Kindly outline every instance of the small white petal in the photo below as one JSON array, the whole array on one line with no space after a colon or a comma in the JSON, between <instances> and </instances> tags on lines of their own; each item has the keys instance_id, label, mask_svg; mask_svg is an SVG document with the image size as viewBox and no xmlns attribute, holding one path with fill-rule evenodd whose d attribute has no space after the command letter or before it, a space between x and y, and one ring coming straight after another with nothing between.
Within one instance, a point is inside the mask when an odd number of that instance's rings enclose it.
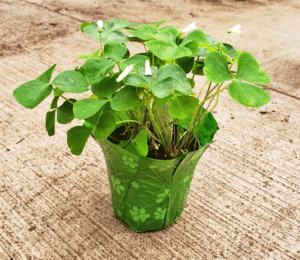
<instances>
[{"instance_id":1,"label":"small white petal","mask_svg":"<svg viewBox=\"0 0 300 260\"><path fill-rule=\"evenodd\" d=\"M149 60L146 60L145 63L145 75L152 75L151 71L150 64Z\"/></svg>"},{"instance_id":2,"label":"small white petal","mask_svg":"<svg viewBox=\"0 0 300 260\"><path fill-rule=\"evenodd\" d=\"M186 32L191 31L197 28L195 24L195 22L191 24L182 30L182 32Z\"/></svg>"},{"instance_id":3,"label":"small white petal","mask_svg":"<svg viewBox=\"0 0 300 260\"><path fill-rule=\"evenodd\" d=\"M102 20L98 20L97 25L98 25L98 29L101 30L103 26L103 21Z\"/></svg>"},{"instance_id":4,"label":"small white petal","mask_svg":"<svg viewBox=\"0 0 300 260\"><path fill-rule=\"evenodd\" d=\"M116 81L119 82L122 80L130 73L134 66L132 65L134 64L132 64L128 66L119 76Z\"/></svg>"},{"instance_id":5,"label":"small white petal","mask_svg":"<svg viewBox=\"0 0 300 260\"><path fill-rule=\"evenodd\" d=\"M242 25L238 24L236 26L228 30L227 33L232 33L233 32L237 33L241 33L241 26Z\"/></svg>"}]
</instances>

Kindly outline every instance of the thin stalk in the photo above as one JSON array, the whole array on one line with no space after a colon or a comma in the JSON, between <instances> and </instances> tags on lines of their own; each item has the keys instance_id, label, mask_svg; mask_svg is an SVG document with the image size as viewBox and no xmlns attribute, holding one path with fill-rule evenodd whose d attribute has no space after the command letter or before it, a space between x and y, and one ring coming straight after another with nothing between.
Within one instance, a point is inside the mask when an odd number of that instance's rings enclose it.
<instances>
[{"instance_id":1,"label":"thin stalk","mask_svg":"<svg viewBox=\"0 0 300 260\"><path fill-rule=\"evenodd\" d=\"M197 68L197 63L200 57L199 55L197 58L197 61L194 63L195 67L193 70L193 73L192 80L194 80L195 75Z\"/></svg>"},{"instance_id":2,"label":"thin stalk","mask_svg":"<svg viewBox=\"0 0 300 260\"><path fill-rule=\"evenodd\" d=\"M72 105L76 104L70 100L69 99L65 97L61 94L54 88L53 91L54 89L54 93L55 91L58 95L59 93L59 96L66 100L68 102L72 104Z\"/></svg>"}]
</instances>

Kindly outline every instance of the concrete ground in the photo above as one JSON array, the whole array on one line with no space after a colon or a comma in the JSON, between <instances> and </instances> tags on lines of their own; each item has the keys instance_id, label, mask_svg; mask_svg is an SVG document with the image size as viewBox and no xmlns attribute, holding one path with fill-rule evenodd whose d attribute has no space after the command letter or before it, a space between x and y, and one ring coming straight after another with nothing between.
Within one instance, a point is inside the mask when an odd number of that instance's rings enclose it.
<instances>
[{"instance_id":1,"label":"concrete ground","mask_svg":"<svg viewBox=\"0 0 300 260\"><path fill-rule=\"evenodd\" d=\"M59 259L192 259L196 260L205 259L258 259L300 259L300 117L300 53L299 46L300 4L297 0L249 1L221 0L216 1L178 0L166 1L118 0L106 1L90 0L0 0L1 25L0 34L0 137L0 260ZM109 183L103 153L97 144L90 138L82 155L78 157L71 154L67 146L66 131L79 123L74 120L71 124L57 126L55 136L49 138L44 125L46 113L50 107L51 101L50 97L34 110L26 109L17 103L11 93L18 85L35 78L52 65L57 63L54 77L63 70L72 69L83 63L76 58L76 54L88 54L97 48L97 42L80 32L81 21L110 20L117 18L142 23L153 23L163 19L167 20L166 25L181 25L181 29L193 22L202 30L220 40L228 29L239 23L242 27L242 34L227 35L226 42L250 52L261 62L260 66L271 76L271 84L264 88L272 95L272 101L264 107L256 109L242 107L231 99L226 92L222 93L218 107L213 111L220 127L213 143L198 163L184 212L177 222L165 230L139 234L126 227L113 213ZM138 44L129 44L131 54L143 51Z\"/></svg>"}]
</instances>

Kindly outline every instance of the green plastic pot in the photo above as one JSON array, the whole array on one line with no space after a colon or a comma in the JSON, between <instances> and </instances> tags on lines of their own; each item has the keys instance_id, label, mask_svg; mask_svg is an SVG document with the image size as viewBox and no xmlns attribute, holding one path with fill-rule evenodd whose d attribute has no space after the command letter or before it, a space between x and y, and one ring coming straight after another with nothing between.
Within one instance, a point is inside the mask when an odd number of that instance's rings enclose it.
<instances>
[{"instance_id":1,"label":"green plastic pot","mask_svg":"<svg viewBox=\"0 0 300 260\"><path fill-rule=\"evenodd\" d=\"M112 198L114 213L132 229L137 232L144 232L163 229L168 227L179 218L183 211L190 186L197 163L205 151L212 142L207 143L198 150L186 154L174 159L168 160L161 160L144 157L139 157L115 144L106 139L98 142L103 151L107 166Z\"/></svg>"}]
</instances>

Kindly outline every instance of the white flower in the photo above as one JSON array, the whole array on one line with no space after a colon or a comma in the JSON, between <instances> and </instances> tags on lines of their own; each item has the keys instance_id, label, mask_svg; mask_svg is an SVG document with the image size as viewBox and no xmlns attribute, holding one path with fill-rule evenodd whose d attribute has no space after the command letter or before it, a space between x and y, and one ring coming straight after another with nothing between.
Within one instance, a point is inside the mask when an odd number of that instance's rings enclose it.
<instances>
[{"instance_id":1,"label":"white flower","mask_svg":"<svg viewBox=\"0 0 300 260\"><path fill-rule=\"evenodd\" d=\"M116 81L119 82L129 74L133 68L134 67L132 63L131 65L128 66L119 76Z\"/></svg>"},{"instance_id":2,"label":"white flower","mask_svg":"<svg viewBox=\"0 0 300 260\"><path fill-rule=\"evenodd\" d=\"M242 25L238 24L236 26L228 30L227 33L232 33L233 32L237 33L241 33L241 26Z\"/></svg>"},{"instance_id":3,"label":"white flower","mask_svg":"<svg viewBox=\"0 0 300 260\"><path fill-rule=\"evenodd\" d=\"M150 64L149 60L146 60L145 63L145 75L152 75L151 71Z\"/></svg>"},{"instance_id":4,"label":"white flower","mask_svg":"<svg viewBox=\"0 0 300 260\"><path fill-rule=\"evenodd\" d=\"M97 25L98 25L98 29L101 30L102 30L103 25L103 21L102 20L98 20Z\"/></svg>"},{"instance_id":5,"label":"white flower","mask_svg":"<svg viewBox=\"0 0 300 260\"><path fill-rule=\"evenodd\" d=\"M182 32L186 32L191 31L197 28L195 24L195 22L191 24L182 30Z\"/></svg>"}]
</instances>

